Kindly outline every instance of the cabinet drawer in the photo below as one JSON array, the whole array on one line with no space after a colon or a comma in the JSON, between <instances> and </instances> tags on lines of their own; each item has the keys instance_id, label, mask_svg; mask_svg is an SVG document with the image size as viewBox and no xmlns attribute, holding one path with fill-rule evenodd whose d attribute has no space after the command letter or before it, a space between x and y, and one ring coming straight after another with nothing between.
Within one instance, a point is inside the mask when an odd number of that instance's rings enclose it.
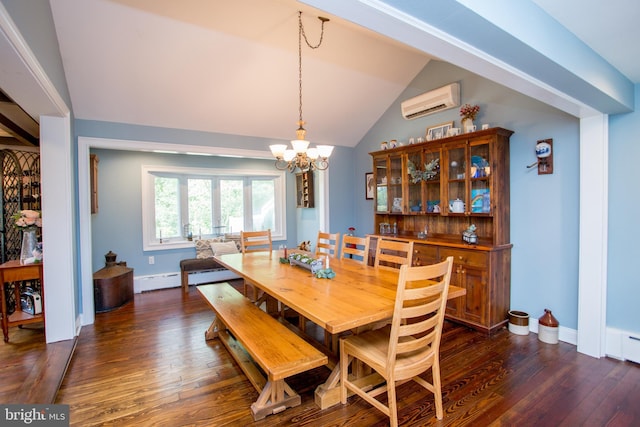
<instances>
[{"instance_id":1,"label":"cabinet drawer","mask_svg":"<svg viewBox=\"0 0 640 427\"><path fill-rule=\"evenodd\" d=\"M433 264L438 262L438 251L436 246L433 246L421 244L414 244L414 250L412 264L415 266L423 266Z\"/></svg>"},{"instance_id":2,"label":"cabinet drawer","mask_svg":"<svg viewBox=\"0 0 640 427\"><path fill-rule=\"evenodd\" d=\"M458 249L440 248L440 259L443 260L452 255L454 259L454 263L484 268L486 268L488 264L488 255L486 252L469 250Z\"/></svg>"},{"instance_id":3,"label":"cabinet drawer","mask_svg":"<svg viewBox=\"0 0 640 427\"><path fill-rule=\"evenodd\" d=\"M16 282L26 280L40 279L42 276L42 263L32 264L22 265L18 268L9 268L3 269L2 275L5 282Z\"/></svg>"}]
</instances>

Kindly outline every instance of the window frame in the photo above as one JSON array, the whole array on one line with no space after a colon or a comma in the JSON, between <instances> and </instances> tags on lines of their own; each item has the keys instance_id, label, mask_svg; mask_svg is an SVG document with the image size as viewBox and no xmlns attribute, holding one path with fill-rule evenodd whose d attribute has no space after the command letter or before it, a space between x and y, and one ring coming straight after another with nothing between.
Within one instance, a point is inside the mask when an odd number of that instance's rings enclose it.
<instances>
[{"instance_id":1,"label":"window frame","mask_svg":"<svg viewBox=\"0 0 640 427\"><path fill-rule=\"evenodd\" d=\"M246 178L264 178L273 179L275 196L274 205L274 227L271 231L273 241L286 240L286 171L270 170L232 169L206 168L158 165L143 165L141 169L142 181L142 194L141 198L142 206L142 229L143 251L152 251L189 248L194 246L194 242L183 238L170 238L167 242L164 238L162 244L155 236L155 203L154 176L158 174L177 175L187 178ZM187 196L185 191L180 193L180 204L181 216L184 216L187 208ZM247 204L247 191L244 191L245 207L250 213L251 203ZM194 239L198 236L194 232ZM220 191L216 187L215 191Z\"/></svg>"}]
</instances>

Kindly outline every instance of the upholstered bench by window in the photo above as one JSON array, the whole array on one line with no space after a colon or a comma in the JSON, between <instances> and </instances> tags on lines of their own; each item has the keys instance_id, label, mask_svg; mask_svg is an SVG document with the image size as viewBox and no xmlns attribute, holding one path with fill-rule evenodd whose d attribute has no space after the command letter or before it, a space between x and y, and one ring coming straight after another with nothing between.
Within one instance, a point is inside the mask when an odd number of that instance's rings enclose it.
<instances>
[{"instance_id":1,"label":"upholstered bench by window","mask_svg":"<svg viewBox=\"0 0 640 427\"><path fill-rule=\"evenodd\" d=\"M189 274L196 273L215 272L214 276L210 282L224 281L239 277L219 264L214 258L214 254L219 255L227 253L235 253L239 252L239 236L229 234L224 236L208 239L200 239L195 241L196 254L196 258L180 260L181 284L184 293L188 293L189 281Z\"/></svg>"}]
</instances>

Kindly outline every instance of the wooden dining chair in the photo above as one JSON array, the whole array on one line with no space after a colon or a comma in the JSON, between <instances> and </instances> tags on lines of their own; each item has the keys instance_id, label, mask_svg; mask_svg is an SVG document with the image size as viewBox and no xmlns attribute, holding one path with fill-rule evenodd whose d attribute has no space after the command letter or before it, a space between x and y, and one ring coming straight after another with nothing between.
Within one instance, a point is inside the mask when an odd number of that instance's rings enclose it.
<instances>
[{"instance_id":1,"label":"wooden dining chair","mask_svg":"<svg viewBox=\"0 0 640 427\"><path fill-rule=\"evenodd\" d=\"M443 419L443 412L439 358L440 343L453 262L453 257L449 257L444 261L433 265L413 267L403 265L400 269L396 298L391 326L340 339L340 392L342 405L347 403L347 390L352 391L388 416L392 427L397 426L396 383L412 380L434 394L437 420ZM355 373L364 372L353 360L357 360L368 366L383 379L375 386L365 378L356 378L348 373L349 365L353 365ZM432 384L419 376L428 370L432 370ZM375 397L387 391L387 405Z\"/></svg>"},{"instance_id":2,"label":"wooden dining chair","mask_svg":"<svg viewBox=\"0 0 640 427\"><path fill-rule=\"evenodd\" d=\"M246 253L264 251L269 253L270 258L272 255L272 241L270 228L269 230L253 231L241 231L240 233L241 249L243 254ZM253 291L251 300L255 302L258 301L258 288L254 285L245 279L244 282L244 295L248 297L248 287L252 287Z\"/></svg>"},{"instance_id":3,"label":"wooden dining chair","mask_svg":"<svg viewBox=\"0 0 640 427\"><path fill-rule=\"evenodd\" d=\"M413 241L409 242L379 238L377 242L374 267L389 270L398 270L403 265L411 266L413 253Z\"/></svg>"},{"instance_id":4,"label":"wooden dining chair","mask_svg":"<svg viewBox=\"0 0 640 427\"><path fill-rule=\"evenodd\" d=\"M272 250L272 242L271 233L270 229L266 230L256 231L241 231L241 244L242 252L244 253L260 251L268 251L270 254Z\"/></svg>"},{"instance_id":5,"label":"wooden dining chair","mask_svg":"<svg viewBox=\"0 0 640 427\"><path fill-rule=\"evenodd\" d=\"M339 253L340 233L328 233L319 231L316 245L315 254L316 257L322 255L328 255L332 258L337 258Z\"/></svg>"},{"instance_id":6,"label":"wooden dining chair","mask_svg":"<svg viewBox=\"0 0 640 427\"><path fill-rule=\"evenodd\" d=\"M340 253L340 257L344 259L347 258L359 261L366 265L368 264L370 237L359 237L347 235L343 235L342 244Z\"/></svg>"}]
</instances>

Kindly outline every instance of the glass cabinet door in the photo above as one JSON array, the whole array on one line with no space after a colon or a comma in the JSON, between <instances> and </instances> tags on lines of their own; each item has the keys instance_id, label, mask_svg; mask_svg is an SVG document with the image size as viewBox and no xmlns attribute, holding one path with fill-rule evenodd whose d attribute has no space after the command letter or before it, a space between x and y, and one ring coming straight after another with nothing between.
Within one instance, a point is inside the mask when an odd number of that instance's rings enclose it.
<instances>
[{"instance_id":1,"label":"glass cabinet door","mask_svg":"<svg viewBox=\"0 0 640 427\"><path fill-rule=\"evenodd\" d=\"M408 206L411 213L417 213L426 211L426 209L423 205L422 186L423 178L422 169L423 165L422 152L419 150L407 153L406 179L407 181L407 190Z\"/></svg>"},{"instance_id":2,"label":"glass cabinet door","mask_svg":"<svg viewBox=\"0 0 640 427\"><path fill-rule=\"evenodd\" d=\"M424 162L423 166L425 174L424 187L425 185L425 193L423 211L430 214L440 214L442 206L441 202L440 177L440 168L441 154L439 149L435 151L424 151Z\"/></svg>"},{"instance_id":3,"label":"glass cabinet door","mask_svg":"<svg viewBox=\"0 0 640 427\"><path fill-rule=\"evenodd\" d=\"M445 210L451 214L463 214L467 211L466 200L466 179L467 173L466 146L462 145L447 149L448 172L447 183L447 191L448 199L442 203Z\"/></svg>"},{"instance_id":4,"label":"glass cabinet door","mask_svg":"<svg viewBox=\"0 0 640 427\"><path fill-rule=\"evenodd\" d=\"M491 192L490 179L491 171L490 167L491 161L490 157L489 142L470 145L469 179L470 185L470 206L468 210L471 214L491 214Z\"/></svg>"},{"instance_id":5,"label":"glass cabinet door","mask_svg":"<svg viewBox=\"0 0 640 427\"><path fill-rule=\"evenodd\" d=\"M374 173L374 178L376 182L375 206L376 212L389 212L388 199L388 188L387 165L387 157L382 158L376 158L374 161L375 168Z\"/></svg>"},{"instance_id":6,"label":"glass cabinet door","mask_svg":"<svg viewBox=\"0 0 640 427\"><path fill-rule=\"evenodd\" d=\"M388 193L388 203L389 203L391 212L396 213L401 213L405 210L403 209L402 186L402 181L403 177L402 166L402 159L400 155L396 155L394 156L390 156L389 160Z\"/></svg>"}]
</instances>

